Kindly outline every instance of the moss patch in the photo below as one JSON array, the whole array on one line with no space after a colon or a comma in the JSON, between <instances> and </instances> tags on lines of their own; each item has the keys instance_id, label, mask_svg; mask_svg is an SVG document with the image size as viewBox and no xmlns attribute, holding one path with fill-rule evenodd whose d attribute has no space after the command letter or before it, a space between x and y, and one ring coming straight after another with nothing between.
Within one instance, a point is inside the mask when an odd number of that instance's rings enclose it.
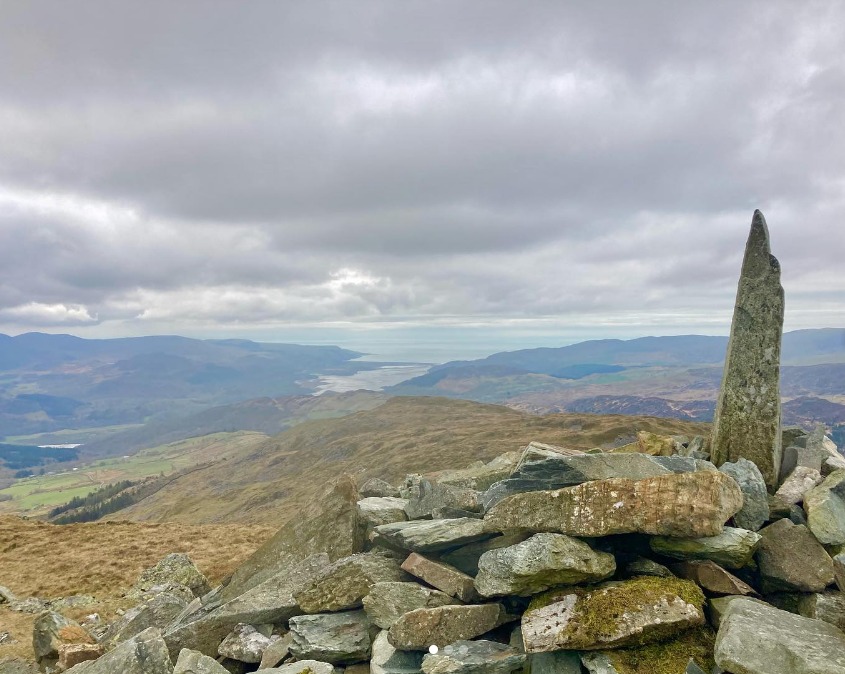
<instances>
[{"instance_id":1,"label":"moss patch","mask_svg":"<svg viewBox=\"0 0 845 674\"><path fill-rule=\"evenodd\" d=\"M623 615L637 612L664 599L670 601L678 598L702 611L705 600L703 592L695 583L684 579L643 576L622 582L613 582L594 587L575 587L548 592L537 596L532 600L527 612L541 608L561 600L564 596L575 594L580 598L575 608L576 613L563 631L587 633L600 640L612 637L617 631L619 622ZM655 640L655 635L644 636L645 643Z\"/></svg>"},{"instance_id":2,"label":"moss patch","mask_svg":"<svg viewBox=\"0 0 845 674\"><path fill-rule=\"evenodd\" d=\"M715 634L710 627L702 627L685 632L676 639L634 648L622 649L605 652L616 670L621 674L683 674L691 657L704 671L709 672L714 667L713 651L715 643Z\"/></svg>"}]
</instances>

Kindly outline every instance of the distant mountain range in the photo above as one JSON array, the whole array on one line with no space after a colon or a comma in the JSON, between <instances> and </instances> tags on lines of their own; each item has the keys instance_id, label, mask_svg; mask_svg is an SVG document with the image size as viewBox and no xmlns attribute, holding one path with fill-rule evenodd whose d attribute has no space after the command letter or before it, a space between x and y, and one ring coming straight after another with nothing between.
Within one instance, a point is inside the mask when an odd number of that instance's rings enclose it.
<instances>
[{"instance_id":1,"label":"distant mountain range","mask_svg":"<svg viewBox=\"0 0 845 674\"><path fill-rule=\"evenodd\" d=\"M13 337L0 334L0 436L22 435L68 428L87 428L137 423L179 417L215 406L265 396L275 397L311 393L320 374L348 374L380 365L376 363L351 363L360 353L333 346L311 346L259 343L243 340L199 340L173 336L89 340L66 335L29 333Z\"/></svg>"}]
</instances>

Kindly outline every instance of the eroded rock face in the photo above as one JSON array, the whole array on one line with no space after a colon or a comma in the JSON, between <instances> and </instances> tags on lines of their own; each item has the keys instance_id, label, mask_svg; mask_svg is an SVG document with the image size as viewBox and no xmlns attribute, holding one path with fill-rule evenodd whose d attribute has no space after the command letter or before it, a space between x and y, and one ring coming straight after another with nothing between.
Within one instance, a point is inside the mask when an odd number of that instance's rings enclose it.
<instances>
[{"instance_id":1,"label":"eroded rock face","mask_svg":"<svg viewBox=\"0 0 845 674\"><path fill-rule=\"evenodd\" d=\"M724 522L743 507L742 493L734 480L720 472L702 471L693 473L669 474L641 480L613 479L594 481L554 491L532 492L514 495L500 502L485 515L484 524L488 531L523 530L537 532L551 532L584 537L599 537L613 534L638 533L685 537L715 536L721 532Z\"/></svg>"},{"instance_id":2,"label":"eroded rock face","mask_svg":"<svg viewBox=\"0 0 845 674\"><path fill-rule=\"evenodd\" d=\"M390 628L403 614L421 608L434 608L440 606L458 604L458 600L441 591L412 582L379 582L372 587L369 594L363 599L363 606L372 623L385 630Z\"/></svg>"},{"instance_id":3,"label":"eroded rock face","mask_svg":"<svg viewBox=\"0 0 845 674\"><path fill-rule=\"evenodd\" d=\"M530 653L560 650L593 650L645 644L667 639L693 627L704 624L704 595L694 583L682 579L639 578L631 580L606 584L595 589L575 588L549 592L534 599L522 619L522 634L526 651Z\"/></svg>"},{"instance_id":4,"label":"eroded rock face","mask_svg":"<svg viewBox=\"0 0 845 674\"><path fill-rule=\"evenodd\" d=\"M489 631L498 625L502 609L499 604L484 604L464 606L445 606L428 609L417 609L401 616L388 631L388 640L393 647L402 650L412 650L427 651L432 644L442 647L460 640L471 639Z\"/></svg>"},{"instance_id":5,"label":"eroded rock face","mask_svg":"<svg viewBox=\"0 0 845 674\"><path fill-rule=\"evenodd\" d=\"M169 583L182 585L190 589L194 596L199 597L209 592L211 588L206 578L196 567L187 555L183 553L171 553L162 559L154 566L144 571L128 594L129 598L139 598L154 587L165 585Z\"/></svg>"},{"instance_id":6,"label":"eroded rock face","mask_svg":"<svg viewBox=\"0 0 845 674\"><path fill-rule=\"evenodd\" d=\"M709 560L727 567L735 569L747 566L761 541L761 535L755 532L726 526L719 535L692 539L671 537L655 537L650 540L651 549L661 555L677 559L696 560Z\"/></svg>"},{"instance_id":7,"label":"eroded rock face","mask_svg":"<svg viewBox=\"0 0 845 674\"><path fill-rule=\"evenodd\" d=\"M436 654L430 654L423 657L422 670L425 674L509 674L521 668L525 664L526 655L507 645L486 640L468 641L461 640L446 646Z\"/></svg>"},{"instance_id":8,"label":"eroded rock face","mask_svg":"<svg viewBox=\"0 0 845 674\"><path fill-rule=\"evenodd\" d=\"M377 553L361 553L341 559L334 563L293 596L304 613L317 613L337 611L361 607L363 599L374 585L379 582L408 580L408 576L400 568L399 561L392 557Z\"/></svg>"},{"instance_id":9,"label":"eroded rock face","mask_svg":"<svg viewBox=\"0 0 845 674\"><path fill-rule=\"evenodd\" d=\"M738 598L728 603L721 620L715 647L715 658L718 666L730 672L810 674L842 674L845 670L845 633L824 622L795 615L749 599Z\"/></svg>"},{"instance_id":10,"label":"eroded rock face","mask_svg":"<svg viewBox=\"0 0 845 674\"><path fill-rule=\"evenodd\" d=\"M360 611L299 616L290 619L290 633L292 637L290 651L299 660L311 659L338 665L360 662L369 659L371 648L371 626L365 612Z\"/></svg>"},{"instance_id":11,"label":"eroded rock face","mask_svg":"<svg viewBox=\"0 0 845 674\"><path fill-rule=\"evenodd\" d=\"M562 534L538 533L525 541L512 546L489 551L480 556L479 571L474 582L479 595L486 597L510 595L529 596L560 585L595 582L605 579L614 573L616 566L613 555L595 551L585 542Z\"/></svg>"},{"instance_id":12,"label":"eroded rock face","mask_svg":"<svg viewBox=\"0 0 845 674\"><path fill-rule=\"evenodd\" d=\"M780 264L771 253L768 228L761 212L755 211L742 265L720 393L714 418L711 445L711 457L716 466L745 457L758 466L769 488L774 490L777 486L782 459L780 397L780 356L784 311L784 293L780 281Z\"/></svg>"},{"instance_id":13,"label":"eroded rock face","mask_svg":"<svg viewBox=\"0 0 845 674\"><path fill-rule=\"evenodd\" d=\"M793 524L790 520L782 519L761 530L762 538L756 555L764 592L790 591L805 592L819 592L834 581L834 567L832 559L806 526Z\"/></svg>"},{"instance_id":14,"label":"eroded rock face","mask_svg":"<svg viewBox=\"0 0 845 674\"><path fill-rule=\"evenodd\" d=\"M222 601L230 601L278 574L283 573L311 555L324 554L332 561L363 551L364 539L364 529L360 524L357 502L359 498L354 480L349 476L342 476L327 494L315 500L301 517L294 518L284 526L236 570L230 582L223 591Z\"/></svg>"}]
</instances>

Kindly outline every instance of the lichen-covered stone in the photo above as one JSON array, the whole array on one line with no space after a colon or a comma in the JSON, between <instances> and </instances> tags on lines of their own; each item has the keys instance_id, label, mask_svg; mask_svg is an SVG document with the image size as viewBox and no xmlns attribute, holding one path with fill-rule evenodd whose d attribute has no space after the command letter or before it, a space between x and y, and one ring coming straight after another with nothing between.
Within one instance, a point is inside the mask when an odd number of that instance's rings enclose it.
<instances>
[{"instance_id":1,"label":"lichen-covered stone","mask_svg":"<svg viewBox=\"0 0 845 674\"><path fill-rule=\"evenodd\" d=\"M450 596L455 597L466 602L473 601L477 596L473 578L444 563L429 559L417 553L412 553L402 564L400 568Z\"/></svg>"},{"instance_id":2,"label":"lichen-covered stone","mask_svg":"<svg viewBox=\"0 0 845 674\"><path fill-rule=\"evenodd\" d=\"M473 639L491 630L499 624L502 608L499 604L485 604L481 605L449 606L419 609L404 614L392 625L388 632L388 640L393 647L402 650L428 650L431 645L442 647L460 640Z\"/></svg>"},{"instance_id":3,"label":"lichen-covered stone","mask_svg":"<svg viewBox=\"0 0 845 674\"><path fill-rule=\"evenodd\" d=\"M756 532L726 526L719 535L695 538L653 537L650 541L650 546L653 551L663 556L685 560L710 560L725 567L736 569L747 565L752 558L761 540L761 535Z\"/></svg>"},{"instance_id":4,"label":"lichen-covered stone","mask_svg":"<svg viewBox=\"0 0 845 674\"><path fill-rule=\"evenodd\" d=\"M739 486L744 498L743 505L740 511L733 516L734 523L739 528L757 532L770 517L766 484L760 471L754 463L742 457L735 462L725 462L719 469L734 479Z\"/></svg>"},{"instance_id":5,"label":"lichen-covered stone","mask_svg":"<svg viewBox=\"0 0 845 674\"><path fill-rule=\"evenodd\" d=\"M478 491L483 491L493 484L510 476L523 454L519 452L507 452L486 463L480 462L463 469L441 471L435 474L435 478L438 483Z\"/></svg>"},{"instance_id":6,"label":"lichen-covered stone","mask_svg":"<svg viewBox=\"0 0 845 674\"><path fill-rule=\"evenodd\" d=\"M95 642L85 629L76 622L56 612L47 611L37 617L33 626L33 633L32 646L37 661L58 659L58 651L61 644L91 644Z\"/></svg>"},{"instance_id":7,"label":"lichen-covered stone","mask_svg":"<svg viewBox=\"0 0 845 674\"><path fill-rule=\"evenodd\" d=\"M151 627L163 629L182 613L187 606L184 598L165 593L158 593L145 602L131 609L109 626L108 631L100 638L100 642L111 646L134 636Z\"/></svg>"},{"instance_id":8,"label":"lichen-covered stone","mask_svg":"<svg viewBox=\"0 0 845 674\"><path fill-rule=\"evenodd\" d=\"M840 545L845 544L845 470L837 470L829 475L821 484L808 492L804 498L804 508L807 514L807 525L818 541L824 545Z\"/></svg>"},{"instance_id":9,"label":"lichen-covered stone","mask_svg":"<svg viewBox=\"0 0 845 674\"><path fill-rule=\"evenodd\" d=\"M357 505L362 522L370 529L381 525L408 520L405 508L408 503L407 499L388 497L368 497L358 501Z\"/></svg>"},{"instance_id":10,"label":"lichen-covered stone","mask_svg":"<svg viewBox=\"0 0 845 674\"><path fill-rule=\"evenodd\" d=\"M374 585L367 596L363 600L363 606L372 623L385 630L390 628L403 614L419 608L432 608L440 606L458 604L458 600L444 592L412 582L379 582Z\"/></svg>"},{"instance_id":11,"label":"lichen-covered stone","mask_svg":"<svg viewBox=\"0 0 845 674\"><path fill-rule=\"evenodd\" d=\"M199 597L209 592L211 588L206 578L196 567L187 555L183 553L171 553L162 559L154 566L143 571L131 590L128 594L129 597L137 599L154 587L172 583L182 585L189 588L195 597Z\"/></svg>"},{"instance_id":12,"label":"lichen-covered stone","mask_svg":"<svg viewBox=\"0 0 845 674\"><path fill-rule=\"evenodd\" d=\"M479 572L474 581L476 589L481 596L488 597L508 595L530 596L559 585L596 582L605 579L613 574L616 568L615 560L612 554L593 550L586 542L561 534L539 533L522 542L512 546L489 551L483 554L479 562Z\"/></svg>"},{"instance_id":13,"label":"lichen-covered stone","mask_svg":"<svg viewBox=\"0 0 845 674\"><path fill-rule=\"evenodd\" d=\"M369 659L371 646L370 623L364 611L360 611L298 616L291 619L289 624L292 637L290 651L299 660L311 659L334 664L349 664Z\"/></svg>"},{"instance_id":14,"label":"lichen-covered stone","mask_svg":"<svg viewBox=\"0 0 845 674\"><path fill-rule=\"evenodd\" d=\"M758 566L764 592L790 591L807 592L819 592L834 581L834 568L832 559L806 526L793 524L790 520L782 519L761 530L762 538L758 548L757 557Z\"/></svg>"},{"instance_id":15,"label":"lichen-covered stone","mask_svg":"<svg viewBox=\"0 0 845 674\"><path fill-rule=\"evenodd\" d=\"M218 648L218 654L223 657L247 663L260 663L264 650L273 642L269 637L272 626L264 634L252 625L238 624L223 640Z\"/></svg>"},{"instance_id":16,"label":"lichen-covered stone","mask_svg":"<svg viewBox=\"0 0 845 674\"><path fill-rule=\"evenodd\" d=\"M775 499L788 506L803 502L806 494L823 481L821 473L816 469L804 466L797 466L787 477L780 486L775 494Z\"/></svg>"},{"instance_id":17,"label":"lichen-covered stone","mask_svg":"<svg viewBox=\"0 0 845 674\"><path fill-rule=\"evenodd\" d=\"M523 667L527 657L509 645L484 640L470 641L460 640L446 646L436 654L425 655L422 664L422 671L426 674L510 674Z\"/></svg>"},{"instance_id":18,"label":"lichen-covered stone","mask_svg":"<svg viewBox=\"0 0 845 674\"><path fill-rule=\"evenodd\" d=\"M540 595L533 600L522 619L522 633L526 651L530 653L566 649L595 650L647 644L671 638L690 628L704 624L703 604L704 596L699 588L691 581L650 577L610 583L594 588L569 588Z\"/></svg>"},{"instance_id":19,"label":"lichen-covered stone","mask_svg":"<svg viewBox=\"0 0 845 674\"><path fill-rule=\"evenodd\" d=\"M753 674L842 674L845 670L845 634L836 628L824 622L799 616L744 598L737 598L729 603L721 620L714 651L716 664L725 671Z\"/></svg>"},{"instance_id":20,"label":"lichen-covered stone","mask_svg":"<svg viewBox=\"0 0 845 674\"><path fill-rule=\"evenodd\" d=\"M488 531L517 530L560 533L584 537L595 537L626 533L641 533L684 537L715 536L721 532L724 522L741 508L743 500L742 493L734 480L720 472L701 471L692 473L670 474L640 480L612 479L594 481L554 491L530 492L511 496L497 504L485 515L484 524Z\"/></svg>"},{"instance_id":21,"label":"lichen-covered stone","mask_svg":"<svg viewBox=\"0 0 845 674\"><path fill-rule=\"evenodd\" d=\"M373 585L379 582L408 580L408 576L401 571L399 561L394 558L380 553L371 552L352 555L335 562L293 595L303 613L318 613L338 611L361 607L363 598L368 594Z\"/></svg>"},{"instance_id":22,"label":"lichen-covered stone","mask_svg":"<svg viewBox=\"0 0 845 674\"><path fill-rule=\"evenodd\" d=\"M378 526L374 530L377 542L383 539L387 544L404 549L417 552L435 551L457 546L492 537L495 533L486 531L481 520L470 518L459 518L402 522Z\"/></svg>"},{"instance_id":23,"label":"lichen-covered stone","mask_svg":"<svg viewBox=\"0 0 845 674\"><path fill-rule=\"evenodd\" d=\"M468 511L479 511L481 507L479 500L479 494L475 490L431 481L424 477L420 477L411 491L405 511L409 519L419 519L431 516L434 510L442 508L451 508Z\"/></svg>"},{"instance_id":24,"label":"lichen-covered stone","mask_svg":"<svg viewBox=\"0 0 845 674\"><path fill-rule=\"evenodd\" d=\"M770 489L777 487L782 458L780 396L780 356L784 311L784 295L780 280L780 265L771 252L767 225L761 211L755 211L742 265L720 392L714 417L711 444L711 458L718 467L728 461L744 458L756 463Z\"/></svg>"}]
</instances>

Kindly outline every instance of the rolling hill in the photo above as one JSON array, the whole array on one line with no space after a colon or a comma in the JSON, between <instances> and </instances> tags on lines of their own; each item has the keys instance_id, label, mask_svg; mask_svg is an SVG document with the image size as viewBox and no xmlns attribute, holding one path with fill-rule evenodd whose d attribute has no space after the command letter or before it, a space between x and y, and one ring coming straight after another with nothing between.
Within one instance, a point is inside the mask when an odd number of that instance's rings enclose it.
<instances>
[{"instance_id":1,"label":"rolling hill","mask_svg":"<svg viewBox=\"0 0 845 674\"><path fill-rule=\"evenodd\" d=\"M352 473L362 480L376 476L395 482L408 473L463 467L477 460L488 460L505 452L517 450L532 440L584 448L630 441L638 429L664 433L702 434L708 425L667 419L561 414L535 416L504 407L442 398L416 398L396 397L373 409L341 418L302 423L245 452L179 477L150 497L109 517L116 520L167 521L198 523L240 522L281 524L296 513L323 486L342 473Z\"/></svg>"}]
</instances>

